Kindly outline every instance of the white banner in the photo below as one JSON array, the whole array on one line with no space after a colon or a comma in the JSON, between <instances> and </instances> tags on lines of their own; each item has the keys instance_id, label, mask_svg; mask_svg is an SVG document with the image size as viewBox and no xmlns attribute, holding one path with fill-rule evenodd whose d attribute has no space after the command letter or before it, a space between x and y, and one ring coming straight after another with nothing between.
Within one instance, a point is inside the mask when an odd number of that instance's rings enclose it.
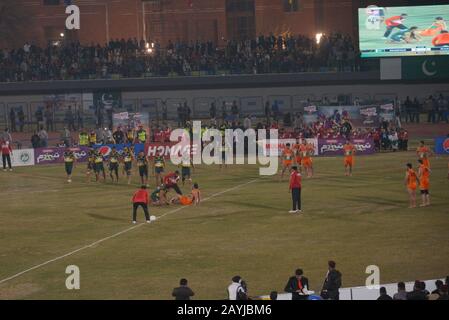
<instances>
[{"instance_id":1,"label":"white banner","mask_svg":"<svg viewBox=\"0 0 449 320\"><path fill-rule=\"evenodd\" d=\"M14 167L27 166L31 166L35 164L34 155L34 149L15 149L17 150L13 150L13 154L11 158L13 168Z\"/></svg>"}]
</instances>

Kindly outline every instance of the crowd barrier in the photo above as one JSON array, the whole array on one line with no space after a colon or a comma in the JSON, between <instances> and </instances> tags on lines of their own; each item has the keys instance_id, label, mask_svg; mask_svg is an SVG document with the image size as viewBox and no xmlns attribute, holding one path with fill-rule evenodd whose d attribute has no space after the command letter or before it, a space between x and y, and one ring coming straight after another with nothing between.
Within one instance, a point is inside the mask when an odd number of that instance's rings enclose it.
<instances>
[{"instance_id":1,"label":"crowd barrier","mask_svg":"<svg viewBox=\"0 0 449 320\"><path fill-rule=\"evenodd\" d=\"M47 164L56 164L64 162L63 155L66 149L65 147L46 147L48 148L25 149L14 150L12 160L13 166L27 166ZM170 155L181 154L189 150L195 155L201 147L193 143L191 150L189 145L183 146L173 142L154 142L143 144L133 144L135 157L142 151L148 156L153 157L157 154L162 154L166 159L170 159ZM308 143L314 146L314 156L339 156L343 155L343 147L346 141L345 139L306 139ZM287 143L289 143L293 146L296 142L296 139L279 139L278 141L262 140L259 141L259 146L262 146L264 156L279 156ZM366 155L372 154L375 152L373 139L353 139L352 141L357 151L357 154ZM106 145L95 145L93 148L99 150L101 154L107 157L114 146L120 155L126 147L130 147L130 144L108 144ZM88 158L88 147L73 147L68 148L73 152L78 162L85 162ZM445 150L449 153L449 138L440 143L447 146Z\"/></svg>"}]
</instances>

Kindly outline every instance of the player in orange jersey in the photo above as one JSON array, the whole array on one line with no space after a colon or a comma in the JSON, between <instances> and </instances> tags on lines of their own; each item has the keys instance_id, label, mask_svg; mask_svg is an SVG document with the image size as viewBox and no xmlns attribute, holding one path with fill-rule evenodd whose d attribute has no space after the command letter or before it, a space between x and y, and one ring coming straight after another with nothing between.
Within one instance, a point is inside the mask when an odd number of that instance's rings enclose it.
<instances>
[{"instance_id":1,"label":"player in orange jersey","mask_svg":"<svg viewBox=\"0 0 449 320\"><path fill-rule=\"evenodd\" d=\"M405 183L409 197L409 208L415 208L416 206L416 190L419 183L419 179L416 173L413 169L411 163L408 163L405 178Z\"/></svg>"},{"instance_id":2,"label":"player in orange jersey","mask_svg":"<svg viewBox=\"0 0 449 320\"><path fill-rule=\"evenodd\" d=\"M302 160L301 154L300 151L301 144L300 142L300 138L298 138L297 137L296 142L293 147L294 152L295 156L295 161L298 167L300 172L301 172Z\"/></svg>"},{"instance_id":3,"label":"player in orange jersey","mask_svg":"<svg viewBox=\"0 0 449 320\"><path fill-rule=\"evenodd\" d=\"M429 147L426 146L424 141L422 141L421 140L420 145L417 150L417 154L419 159L423 160L423 164L429 168L429 169L431 168L430 163L429 157L433 154L432 153Z\"/></svg>"},{"instance_id":4,"label":"player in orange jersey","mask_svg":"<svg viewBox=\"0 0 449 320\"><path fill-rule=\"evenodd\" d=\"M312 145L307 143L307 142L304 138L303 142L300 147L300 152L302 160L302 164L304 168L305 172L309 178L313 176L313 162L312 157L314 149Z\"/></svg>"},{"instance_id":5,"label":"player in orange jersey","mask_svg":"<svg viewBox=\"0 0 449 320\"><path fill-rule=\"evenodd\" d=\"M420 206L422 207L431 205L430 204L430 196L429 192L430 186L430 178L431 170L427 167L424 164L423 160L419 158L418 163L419 161L419 166L418 175L420 183L419 184L422 199L422 203Z\"/></svg>"},{"instance_id":6,"label":"player in orange jersey","mask_svg":"<svg viewBox=\"0 0 449 320\"><path fill-rule=\"evenodd\" d=\"M354 163L354 157L356 150L355 146L352 144L350 140L347 140L345 145L343 147L344 153L344 157L345 175L348 176L352 176L352 172Z\"/></svg>"},{"instance_id":7,"label":"player in orange jersey","mask_svg":"<svg viewBox=\"0 0 449 320\"><path fill-rule=\"evenodd\" d=\"M171 201L172 204L191 205L191 204L198 205L200 204L201 200L201 193L199 187L197 183L195 183L192 188L191 195L188 196L180 195L175 196Z\"/></svg>"},{"instance_id":8,"label":"player in orange jersey","mask_svg":"<svg viewBox=\"0 0 449 320\"><path fill-rule=\"evenodd\" d=\"M283 179L284 174L286 170L290 171L290 169L293 163L293 159L294 153L290 146L291 146L290 143L287 143L286 146L283 151L281 156L282 158L282 169L280 177L281 182Z\"/></svg>"}]
</instances>

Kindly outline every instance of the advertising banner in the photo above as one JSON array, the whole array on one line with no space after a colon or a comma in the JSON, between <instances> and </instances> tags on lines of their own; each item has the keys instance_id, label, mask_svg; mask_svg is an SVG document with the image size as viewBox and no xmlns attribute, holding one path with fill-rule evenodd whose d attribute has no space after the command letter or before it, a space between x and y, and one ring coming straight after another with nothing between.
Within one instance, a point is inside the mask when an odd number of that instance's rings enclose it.
<instances>
[{"instance_id":1,"label":"advertising banner","mask_svg":"<svg viewBox=\"0 0 449 320\"><path fill-rule=\"evenodd\" d=\"M151 158L155 157L157 155L163 155L166 159L170 158L170 155L182 154L189 151L193 155L200 151L200 146L194 143L191 147L189 144L183 145L173 142L167 142L165 143L149 143L145 144L145 154Z\"/></svg>"},{"instance_id":2,"label":"advertising banner","mask_svg":"<svg viewBox=\"0 0 449 320\"><path fill-rule=\"evenodd\" d=\"M391 121L394 120L395 114L394 109L394 105L391 103L387 104L385 104L380 106L380 111L379 113L380 119L387 121Z\"/></svg>"},{"instance_id":3,"label":"advertising banner","mask_svg":"<svg viewBox=\"0 0 449 320\"><path fill-rule=\"evenodd\" d=\"M47 164L56 164L65 162L63 157L64 153L67 148L61 147L55 147L53 148L38 148L34 150L34 161L36 165ZM74 152L74 154L78 162L83 162L87 161L89 147L74 147L69 149Z\"/></svg>"},{"instance_id":4,"label":"advertising banner","mask_svg":"<svg viewBox=\"0 0 449 320\"><path fill-rule=\"evenodd\" d=\"M291 149L296 143L296 139L278 139L276 143L276 140L260 140L258 145L262 145L263 151L264 156L280 156L287 143L291 143L290 144ZM314 154L315 156L319 155L318 144L318 139L314 138L310 139L306 139L307 143L312 144L314 147Z\"/></svg>"},{"instance_id":5,"label":"advertising banner","mask_svg":"<svg viewBox=\"0 0 449 320\"><path fill-rule=\"evenodd\" d=\"M27 166L31 166L35 164L34 149L16 149L18 150L13 150L13 153L11 158L12 166L14 167Z\"/></svg>"},{"instance_id":6,"label":"advertising banner","mask_svg":"<svg viewBox=\"0 0 449 320\"><path fill-rule=\"evenodd\" d=\"M345 139L340 138L338 139L318 139L318 152L320 156L338 156L344 154L343 149L344 144L347 143ZM352 142L356 149L356 155L367 155L375 153L374 143L373 139L353 139Z\"/></svg>"},{"instance_id":7,"label":"advertising banner","mask_svg":"<svg viewBox=\"0 0 449 320\"><path fill-rule=\"evenodd\" d=\"M438 154L442 154L449 155L449 136L447 137L439 137L435 138L435 153Z\"/></svg>"},{"instance_id":8,"label":"advertising banner","mask_svg":"<svg viewBox=\"0 0 449 320\"><path fill-rule=\"evenodd\" d=\"M131 144L109 144L107 145L96 145L95 144L94 149L99 150L99 151L103 156L107 158L111 152L113 147L115 147L117 151L120 155L123 153L123 149L126 147L131 147ZM138 153L145 150L145 148L144 144L134 144L133 147L134 153L137 158Z\"/></svg>"}]
</instances>

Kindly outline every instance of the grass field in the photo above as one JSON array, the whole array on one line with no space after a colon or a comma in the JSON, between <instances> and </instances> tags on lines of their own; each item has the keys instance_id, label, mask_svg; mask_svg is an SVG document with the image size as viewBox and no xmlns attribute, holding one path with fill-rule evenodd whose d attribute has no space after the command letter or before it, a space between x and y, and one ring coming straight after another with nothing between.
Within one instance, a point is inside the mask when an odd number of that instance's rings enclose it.
<instances>
[{"instance_id":1,"label":"grass field","mask_svg":"<svg viewBox=\"0 0 449 320\"><path fill-rule=\"evenodd\" d=\"M428 36L422 37L421 41L412 43L400 42L402 43L392 43L388 40L383 39L386 28L385 23L381 23L379 30L369 30L366 25L367 16L364 9L359 10L360 50L396 48L414 48L417 46L433 47L432 42L433 36ZM435 20L436 17L443 17L448 24L449 18L449 5L436 5L434 6L400 7L388 7L385 13L385 18L387 18L405 13L409 15L403 24L407 27L417 26L419 31L421 31L430 27ZM390 56L397 55L397 53L366 53L363 55L367 57L374 56ZM395 28L392 33L393 34L399 31L399 29ZM416 55L416 53L410 52L409 55Z\"/></svg>"},{"instance_id":2,"label":"grass field","mask_svg":"<svg viewBox=\"0 0 449 320\"><path fill-rule=\"evenodd\" d=\"M76 168L73 184L66 183L62 166L42 166L18 168L12 173L0 172L1 198L0 223L0 281L18 273L105 238L102 242L37 268L0 284L0 299L171 299L171 289L177 285L180 277L188 278L196 299L223 299L232 276L239 274L248 282L250 296L266 294L273 290L282 291L287 280L298 266L303 268L313 290L319 290L325 273L328 259L334 259L343 275L343 287L363 285L366 277L365 268L372 264L380 266L382 283L438 278L449 274L449 181L447 177L447 158L432 158L432 207L409 209L403 184L404 166L407 161L416 161L414 152L381 154L357 158L354 177L343 176L341 158L315 158L316 178L305 180L303 190L304 214L299 216L288 214L290 199L287 182L281 183L275 177L260 177L256 166L233 166L222 172L216 167L197 167L193 178L200 183L206 201L199 207L189 207L173 212L177 207L155 208L152 213L164 217L150 225L139 224L132 230L130 198L136 186L86 183L84 175L84 164ZM72 264L80 267L81 289L68 291L65 286L65 267ZM111 238L106 238L124 230L128 231ZM138 220L143 221L142 212Z\"/></svg>"}]
</instances>

